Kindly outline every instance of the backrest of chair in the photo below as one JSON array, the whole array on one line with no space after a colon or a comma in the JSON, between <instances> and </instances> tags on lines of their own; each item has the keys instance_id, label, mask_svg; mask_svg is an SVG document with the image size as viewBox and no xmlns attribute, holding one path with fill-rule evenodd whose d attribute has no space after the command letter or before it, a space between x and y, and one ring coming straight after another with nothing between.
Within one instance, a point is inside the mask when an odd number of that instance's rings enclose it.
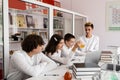
<instances>
[{"instance_id":1,"label":"backrest of chair","mask_svg":"<svg viewBox=\"0 0 120 80\"><path fill-rule=\"evenodd\" d=\"M86 55L85 59L85 63L94 63L98 64L98 63L100 60L101 55L101 51L95 51L93 52L88 52Z\"/></svg>"}]
</instances>

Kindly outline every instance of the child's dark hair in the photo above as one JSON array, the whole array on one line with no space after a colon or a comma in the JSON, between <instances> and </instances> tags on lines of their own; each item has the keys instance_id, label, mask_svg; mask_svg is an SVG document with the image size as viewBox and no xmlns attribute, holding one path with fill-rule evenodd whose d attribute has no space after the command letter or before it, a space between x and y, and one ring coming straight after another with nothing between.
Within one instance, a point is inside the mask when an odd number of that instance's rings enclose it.
<instances>
[{"instance_id":1,"label":"child's dark hair","mask_svg":"<svg viewBox=\"0 0 120 80\"><path fill-rule=\"evenodd\" d=\"M56 51L56 47L60 42L63 38L63 37L57 34L54 34L49 41L45 49L46 54L47 53L51 53L52 54Z\"/></svg>"},{"instance_id":2,"label":"child's dark hair","mask_svg":"<svg viewBox=\"0 0 120 80\"><path fill-rule=\"evenodd\" d=\"M31 34L29 35L25 38L21 44L22 49L26 52L28 53L29 52L36 48L37 48L38 44L39 46L44 45L44 42L42 38L38 35L34 34Z\"/></svg>"},{"instance_id":3,"label":"child's dark hair","mask_svg":"<svg viewBox=\"0 0 120 80\"><path fill-rule=\"evenodd\" d=\"M66 35L65 33L64 40L64 41L68 41L73 38L75 39L75 36L73 34L69 33L67 33Z\"/></svg>"}]
</instances>

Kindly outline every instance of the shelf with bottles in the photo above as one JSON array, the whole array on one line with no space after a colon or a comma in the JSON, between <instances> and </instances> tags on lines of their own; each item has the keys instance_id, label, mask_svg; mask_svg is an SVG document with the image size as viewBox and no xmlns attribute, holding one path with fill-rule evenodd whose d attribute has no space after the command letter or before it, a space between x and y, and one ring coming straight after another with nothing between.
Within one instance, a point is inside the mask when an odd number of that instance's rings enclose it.
<instances>
[{"instance_id":1,"label":"shelf with bottles","mask_svg":"<svg viewBox=\"0 0 120 80\"><path fill-rule=\"evenodd\" d=\"M53 28L56 29L63 29L64 27L64 19L59 19L59 16L58 18L54 18L53 23Z\"/></svg>"},{"instance_id":2,"label":"shelf with bottles","mask_svg":"<svg viewBox=\"0 0 120 80\"><path fill-rule=\"evenodd\" d=\"M63 12L62 12L58 10L55 10L54 8L54 13L56 13L56 15L54 15L53 20L53 28L56 29L63 29L64 27L64 21Z\"/></svg>"}]
</instances>

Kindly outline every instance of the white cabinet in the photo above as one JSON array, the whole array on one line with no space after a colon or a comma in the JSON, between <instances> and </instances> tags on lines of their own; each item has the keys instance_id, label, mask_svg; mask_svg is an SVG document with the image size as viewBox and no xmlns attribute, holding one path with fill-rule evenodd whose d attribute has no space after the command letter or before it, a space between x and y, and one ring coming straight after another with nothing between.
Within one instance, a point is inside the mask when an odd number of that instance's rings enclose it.
<instances>
[{"instance_id":1,"label":"white cabinet","mask_svg":"<svg viewBox=\"0 0 120 80\"><path fill-rule=\"evenodd\" d=\"M49 33L48 29L49 25L48 27L48 14L43 14L41 11L42 8L43 10L43 7L38 6L40 7L38 8L24 10L18 9L9 8L9 12L8 10L9 14L9 50L10 52L13 51L21 49L20 45L22 40L28 35L31 34L37 34L41 36L47 44L48 38L48 31ZM44 8L46 10L48 10L48 8Z\"/></svg>"},{"instance_id":2,"label":"white cabinet","mask_svg":"<svg viewBox=\"0 0 120 80\"><path fill-rule=\"evenodd\" d=\"M3 44L2 38L3 36L2 37L3 33L2 30L3 32L3 18L2 5L2 0L0 2L0 46L4 45Z\"/></svg>"},{"instance_id":3,"label":"white cabinet","mask_svg":"<svg viewBox=\"0 0 120 80\"><path fill-rule=\"evenodd\" d=\"M3 45L4 47L3 42L3 6L2 8L3 4L3 0L0 0L0 80L2 80L3 76Z\"/></svg>"},{"instance_id":4,"label":"white cabinet","mask_svg":"<svg viewBox=\"0 0 120 80\"><path fill-rule=\"evenodd\" d=\"M83 25L87 20L87 16L77 13L72 11L57 7L47 4L38 1L32 0L20 0L26 3L27 5L30 4L30 5L33 4L38 7L34 8L32 8L27 6L27 9L24 10L11 8L8 7L8 0L4 0L4 44L4 64L5 76L3 77L6 77L8 72L9 60L9 56L12 49L12 51L16 50L21 49L20 44L23 39L29 34L37 34L41 36L43 36L42 37L46 43L47 43L51 36L55 33L59 34L63 36L67 33L71 33L75 34L75 36L83 33L83 30L80 29L82 29ZM56 9L58 13L61 13L56 16L54 16L54 12ZM79 28L80 30L78 30ZM76 17L77 16L79 17Z\"/></svg>"}]
</instances>

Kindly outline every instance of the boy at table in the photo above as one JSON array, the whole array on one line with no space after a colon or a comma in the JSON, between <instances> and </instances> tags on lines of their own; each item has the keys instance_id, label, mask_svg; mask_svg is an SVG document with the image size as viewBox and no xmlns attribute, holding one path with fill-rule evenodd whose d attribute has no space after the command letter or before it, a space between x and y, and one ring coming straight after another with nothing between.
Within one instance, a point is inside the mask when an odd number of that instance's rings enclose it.
<instances>
[{"instance_id":1,"label":"boy at table","mask_svg":"<svg viewBox=\"0 0 120 80\"><path fill-rule=\"evenodd\" d=\"M7 80L25 80L25 79L30 77L31 76L36 76L40 75L40 74L51 70L57 67L56 63L50 59L45 55L40 51L42 51L44 46L44 42L42 38L40 36L33 34L29 35L23 40L23 41L21 45L22 49L23 50L15 51L12 55L10 61L9 73L7 77Z\"/></svg>"},{"instance_id":2,"label":"boy at table","mask_svg":"<svg viewBox=\"0 0 120 80\"><path fill-rule=\"evenodd\" d=\"M74 46L75 45L75 36L73 34L69 33L67 33L66 35L65 33L64 39L64 43L66 44L63 45L62 52L62 56L66 57L70 55L70 54L74 52L72 50ZM76 49L75 51L75 55L84 55L80 50ZM79 44L78 48L81 44L80 42L76 42L76 43L80 43ZM73 56L74 56L74 55L73 54Z\"/></svg>"}]
</instances>

